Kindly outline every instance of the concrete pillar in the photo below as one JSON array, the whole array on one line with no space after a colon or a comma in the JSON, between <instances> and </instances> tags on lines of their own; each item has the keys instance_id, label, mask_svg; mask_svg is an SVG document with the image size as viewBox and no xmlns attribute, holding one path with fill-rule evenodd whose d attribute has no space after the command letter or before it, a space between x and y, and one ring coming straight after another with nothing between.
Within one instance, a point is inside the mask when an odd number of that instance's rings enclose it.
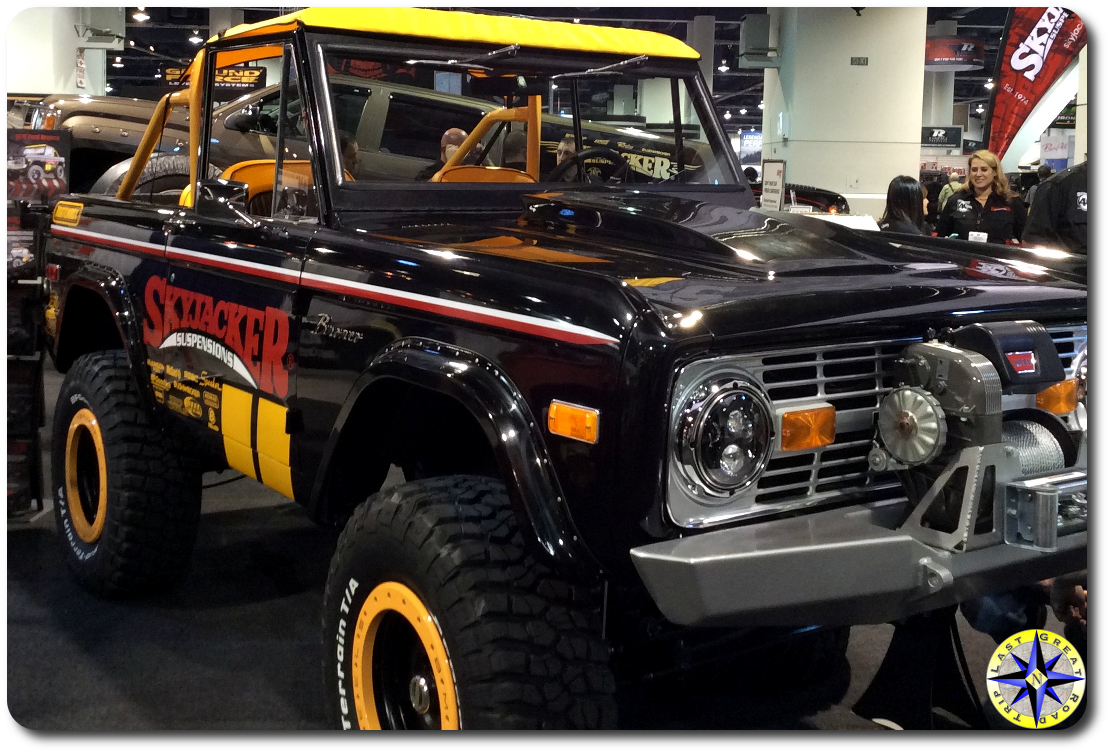
<instances>
[{"instance_id":1,"label":"concrete pillar","mask_svg":"<svg viewBox=\"0 0 1110 753\"><path fill-rule=\"evenodd\" d=\"M931 71L924 71L922 119L922 126L944 126L953 125L954 80L955 72Z\"/></svg>"},{"instance_id":2,"label":"concrete pillar","mask_svg":"<svg viewBox=\"0 0 1110 753\"><path fill-rule=\"evenodd\" d=\"M1076 97L1075 155L1075 163L1086 161L1088 149L1088 124L1087 63L1088 59L1087 55L1088 47L1084 46L1079 55L1078 78L1078 89Z\"/></svg>"},{"instance_id":3,"label":"concrete pillar","mask_svg":"<svg viewBox=\"0 0 1110 753\"><path fill-rule=\"evenodd\" d=\"M76 52L80 39L74 27L81 22L80 9L75 7L35 7L22 10L11 19L6 31L7 90L14 92L41 93L79 93L76 84ZM93 93L87 89L82 93Z\"/></svg>"},{"instance_id":4,"label":"concrete pillar","mask_svg":"<svg viewBox=\"0 0 1110 753\"><path fill-rule=\"evenodd\" d=\"M920 136L927 9L923 7L866 7L858 14L849 7L768 8L777 29L780 67L765 71L763 123L763 158L786 160L786 181L827 188L845 194L855 214L881 215L889 182L897 175L918 175L920 168ZM852 65L852 58L867 58L867 65Z\"/></svg>"},{"instance_id":5,"label":"concrete pillar","mask_svg":"<svg viewBox=\"0 0 1110 753\"><path fill-rule=\"evenodd\" d=\"M648 79L639 82L637 97L639 105L639 114L643 116L647 123L673 123L673 110L671 102L671 93L669 80L661 79Z\"/></svg>"},{"instance_id":6,"label":"concrete pillar","mask_svg":"<svg viewBox=\"0 0 1110 753\"><path fill-rule=\"evenodd\" d=\"M922 126L945 126L953 124L954 81L955 73L950 71L924 71L924 83L922 117ZM944 20L926 28L926 37L955 37L958 33L957 21Z\"/></svg>"},{"instance_id":7,"label":"concrete pillar","mask_svg":"<svg viewBox=\"0 0 1110 753\"><path fill-rule=\"evenodd\" d=\"M700 15L694 17L693 21L687 24L687 36L686 43L701 55L699 66L710 92L713 88L713 73L718 63L716 56L714 44L715 38L715 16L709 15Z\"/></svg>"},{"instance_id":8,"label":"concrete pillar","mask_svg":"<svg viewBox=\"0 0 1110 753\"><path fill-rule=\"evenodd\" d=\"M213 36L232 27L244 23L244 11L238 9L223 7L213 7L209 9L209 36Z\"/></svg>"},{"instance_id":9,"label":"concrete pillar","mask_svg":"<svg viewBox=\"0 0 1110 753\"><path fill-rule=\"evenodd\" d=\"M86 83L84 89L77 90L81 93L92 95L104 95L106 85L107 49L85 48L84 54L86 74Z\"/></svg>"}]
</instances>

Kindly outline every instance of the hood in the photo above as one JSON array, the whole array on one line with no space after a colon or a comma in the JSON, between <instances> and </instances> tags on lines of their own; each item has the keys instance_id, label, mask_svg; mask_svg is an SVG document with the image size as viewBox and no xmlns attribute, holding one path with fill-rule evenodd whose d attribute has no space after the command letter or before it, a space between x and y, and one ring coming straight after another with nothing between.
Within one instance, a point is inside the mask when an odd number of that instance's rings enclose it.
<instances>
[{"instance_id":1,"label":"hood","mask_svg":"<svg viewBox=\"0 0 1110 753\"><path fill-rule=\"evenodd\" d=\"M77 118L96 119L108 119L145 126L150 120L157 105L156 101L125 97L65 94L55 94L44 99L42 104L47 108L57 111L61 114L62 124ZM167 122L186 127L185 108L175 108Z\"/></svg>"},{"instance_id":2,"label":"hood","mask_svg":"<svg viewBox=\"0 0 1110 753\"><path fill-rule=\"evenodd\" d=\"M1083 285L1063 280L1045 266L991 254L1010 253L1007 247L936 242L916 244L911 237L859 231L807 215L739 209L708 201L625 190L620 193L548 192L525 196L524 213L448 224L417 222L401 230L391 226L393 240L438 244L456 253L484 254L564 267L613 278L666 322L700 311L700 330L721 338L737 333L811 325L815 322L849 324L898 319L907 322L928 320L930 327L964 323L967 317L1053 319L1073 322L1086 319L1086 294Z\"/></svg>"}]
</instances>

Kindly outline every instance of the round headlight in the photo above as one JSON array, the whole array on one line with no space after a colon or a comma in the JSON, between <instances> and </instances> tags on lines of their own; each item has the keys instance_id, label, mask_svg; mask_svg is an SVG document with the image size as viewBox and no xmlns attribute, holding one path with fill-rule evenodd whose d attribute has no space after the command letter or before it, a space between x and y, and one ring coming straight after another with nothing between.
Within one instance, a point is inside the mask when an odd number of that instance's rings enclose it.
<instances>
[{"instance_id":1,"label":"round headlight","mask_svg":"<svg viewBox=\"0 0 1110 753\"><path fill-rule=\"evenodd\" d=\"M703 384L695 389L685 403L679 426L679 455L683 469L688 479L702 487L710 495L727 496L752 483L764 469L773 446L773 422L766 399L752 384L736 379Z\"/></svg>"}]
</instances>

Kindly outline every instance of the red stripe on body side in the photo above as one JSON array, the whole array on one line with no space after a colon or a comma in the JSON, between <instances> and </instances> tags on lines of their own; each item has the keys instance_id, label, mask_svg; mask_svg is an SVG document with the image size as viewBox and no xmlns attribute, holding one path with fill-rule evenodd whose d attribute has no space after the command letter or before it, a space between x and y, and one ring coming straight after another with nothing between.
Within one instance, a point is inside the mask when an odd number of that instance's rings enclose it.
<instances>
[{"instance_id":1,"label":"red stripe on body side","mask_svg":"<svg viewBox=\"0 0 1110 753\"><path fill-rule=\"evenodd\" d=\"M308 287L423 311L452 318L459 319L575 344L589 345L602 344L615 344L619 340L599 333L593 334L565 330L536 319L522 321L501 315L487 314L457 307L450 304L439 304L407 297L403 294L394 294L381 291L368 291L355 284L347 284L339 280L324 280L305 278L301 283Z\"/></svg>"},{"instance_id":2,"label":"red stripe on body side","mask_svg":"<svg viewBox=\"0 0 1110 753\"><path fill-rule=\"evenodd\" d=\"M143 244L139 242L116 237L109 237L102 234L66 228L58 226L51 226L51 232L55 235L87 243L96 244L126 251L131 251L161 258L164 256L164 250L156 244Z\"/></svg>"}]
</instances>

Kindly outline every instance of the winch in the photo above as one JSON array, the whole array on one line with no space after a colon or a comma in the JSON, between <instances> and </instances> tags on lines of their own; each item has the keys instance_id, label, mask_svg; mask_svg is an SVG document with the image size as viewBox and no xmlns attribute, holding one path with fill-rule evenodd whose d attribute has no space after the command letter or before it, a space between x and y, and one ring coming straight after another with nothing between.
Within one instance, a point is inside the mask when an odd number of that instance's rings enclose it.
<instances>
[{"instance_id":1,"label":"winch","mask_svg":"<svg viewBox=\"0 0 1110 753\"><path fill-rule=\"evenodd\" d=\"M1053 340L1043 326L1032 321L975 324L944 332L943 336L907 346L893 366L893 388L879 406L874 444L867 458L873 471L897 470L913 509L901 527L925 543L955 551L968 551L1000 542L1051 551L1059 534L1086 528L1086 468L1077 467L1078 450L1086 430L1071 431L1062 419L1077 411L1077 380L1067 378Z\"/></svg>"}]
</instances>

